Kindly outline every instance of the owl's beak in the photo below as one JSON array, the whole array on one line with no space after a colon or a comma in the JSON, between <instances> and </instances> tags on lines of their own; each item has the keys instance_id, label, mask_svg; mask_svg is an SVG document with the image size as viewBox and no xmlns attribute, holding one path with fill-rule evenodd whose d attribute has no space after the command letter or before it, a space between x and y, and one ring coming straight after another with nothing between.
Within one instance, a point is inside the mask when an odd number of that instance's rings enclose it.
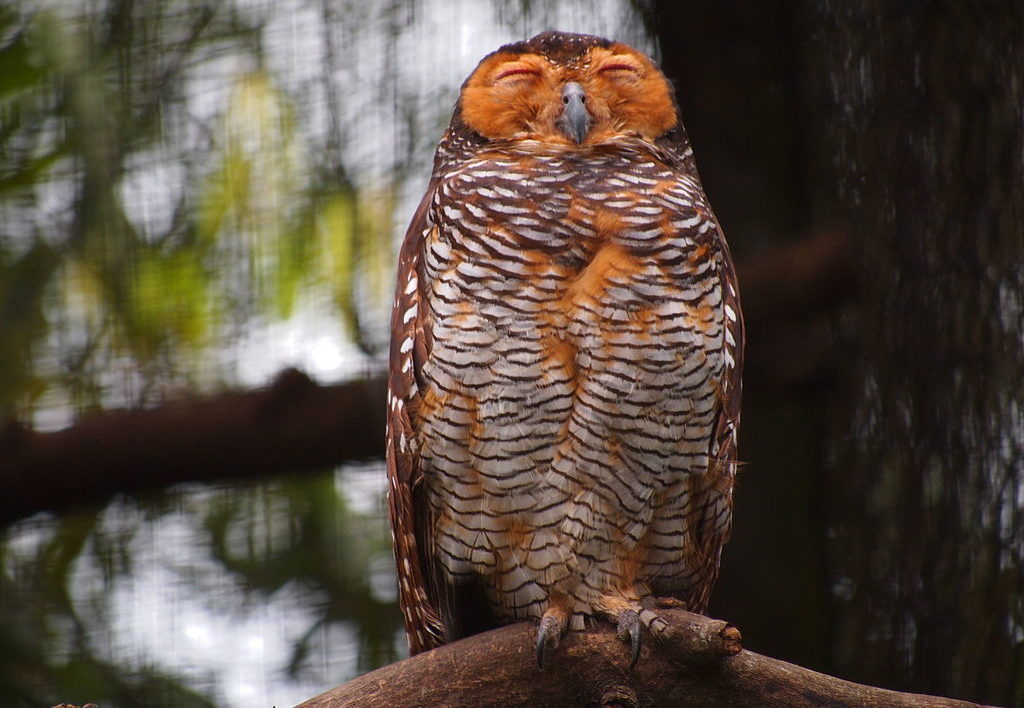
<instances>
[{"instance_id":1,"label":"owl's beak","mask_svg":"<svg viewBox=\"0 0 1024 708\"><path fill-rule=\"evenodd\" d=\"M564 106L563 111L556 124L561 131L574 142L578 144L582 142L589 131L591 118L585 106L586 94L582 86L575 82L568 82L562 89L561 96Z\"/></svg>"}]
</instances>

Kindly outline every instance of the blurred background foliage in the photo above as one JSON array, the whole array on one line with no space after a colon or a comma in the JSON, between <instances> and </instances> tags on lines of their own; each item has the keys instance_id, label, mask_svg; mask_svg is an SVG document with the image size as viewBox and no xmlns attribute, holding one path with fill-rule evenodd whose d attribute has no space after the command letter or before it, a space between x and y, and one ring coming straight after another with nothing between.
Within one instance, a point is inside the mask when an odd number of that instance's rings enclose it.
<instances>
[{"instance_id":1,"label":"blurred background foliage","mask_svg":"<svg viewBox=\"0 0 1024 708\"><path fill-rule=\"evenodd\" d=\"M387 300L394 192L401 184L400 170L384 171L357 187L348 177L338 135L309 123L329 113L322 104L311 114L304 105L306 88L272 68L286 40L273 26L291 14L318 10L304 4L281 10L254 3L247 7L197 2L140 3L109 1L3 7L3 69L2 197L5 325L0 401L4 414L62 406L72 410L159 402L168 391L204 389L238 381L237 360L217 355L226 342L238 341L253 323L287 320L303 298L320 298L339 335L372 355L380 346L380 335L360 328L358 311L377 318ZM331 66L305 81L334 82ZM383 168L399 168L400 157Z\"/></svg>"},{"instance_id":2,"label":"blurred background foliage","mask_svg":"<svg viewBox=\"0 0 1024 708\"><path fill-rule=\"evenodd\" d=\"M749 336L735 528L710 611L741 626L747 647L856 681L1024 707L1024 158L1024 22L1019 4L849 2L593 0L280 0L0 0L0 422L16 419L40 431L60 430L93 411L158 407L165 402L265 385L284 367L297 366L322 383L377 376L383 372L395 247L426 183L434 145L448 121L459 85L480 58L501 44L553 28L611 36L656 55L679 87L679 101L707 190L738 262ZM290 705L405 654L383 499L383 469L378 461L249 481L191 484L14 522L0 541L0 704L26 708L66 701L114 706Z\"/></svg>"}]
</instances>

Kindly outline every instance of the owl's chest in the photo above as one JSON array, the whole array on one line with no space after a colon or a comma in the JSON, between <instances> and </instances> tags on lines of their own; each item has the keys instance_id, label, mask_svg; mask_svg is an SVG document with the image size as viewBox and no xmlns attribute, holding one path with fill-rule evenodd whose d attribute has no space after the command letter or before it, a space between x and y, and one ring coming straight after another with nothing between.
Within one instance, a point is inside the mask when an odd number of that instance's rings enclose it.
<instances>
[{"instance_id":1,"label":"owl's chest","mask_svg":"<svg viewBox=\"0 0 1024 708\"><path fill-rule=\"evenodd\" d=\"M604 459L623 454L647 474L667 474L670 469L703 468L716 388L723 371L724 310L715 222L697 185L653 162L613 162L580 168L556 162L528 168L510 158L506 163L492 160L451 175L439 188L423 254L432 351L421 372L439 396L426 399L421 411L424 419L457 405L467 411L455 424L444 420L423 432L439 449L429 453L453 458L450 447L516 460L498 464L493 475L505 485L520 484L518 464L529 470L560 459L553 446L571 438ZM604 448L608 434L632 449L628 453ZM591 453L578 449L563 459L581 459ZM617 420L641 421L614 432ZM527 442L515 445L503 443L510 435Z\"/></svg>"},{"instance_id":2,"label":"owl's chest","mask_svg":"<svg viewBox=\"0 0 1024 708\"><path fill-rule=\"evenodd\" d=\"M701 334L703 320L716 319L706 309L714 304L720 255L715 245L715 224L699 187L686 177L658 163L633 156L604 155L585 160L566 157L489 159L468 165L442 182L432 210L433 228L428 232L424 264L439 325L454 323L514 330L529 322L531 327L551 327L564 336L583 336L600 324L602 329L651 337L661 325L678 326L671 314L687 317L693 334Z\"/></svg>"}]
</instances>

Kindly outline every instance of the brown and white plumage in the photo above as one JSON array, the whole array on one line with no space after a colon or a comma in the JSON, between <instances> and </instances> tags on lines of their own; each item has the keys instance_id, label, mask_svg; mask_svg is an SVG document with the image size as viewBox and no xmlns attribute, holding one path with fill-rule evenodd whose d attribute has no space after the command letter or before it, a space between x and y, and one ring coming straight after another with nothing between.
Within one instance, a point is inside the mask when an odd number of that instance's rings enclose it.
<instances>
[{"instance_id":1,"label":"brown and white plumage","mask_svg":"<svg viewBox=\"0 0 1024 708\"><path fill-rule=\"evenodd\" d=\"M636 636L637 620L655 617L643 604L654 596L674 596L698 613L705 609L731 523L744 332L735 275L724 237L702 190L668 82L648 58L628 46L585 35L546 33L486 56L464 85L451 123L438 148L432 178L401 247L392 329L387 448L389 499L403 611L412 654L503 622L539 618L541 647L554 645L564 629L580 629L590 617L606 616Z\"/></svg>"}]
</instances>

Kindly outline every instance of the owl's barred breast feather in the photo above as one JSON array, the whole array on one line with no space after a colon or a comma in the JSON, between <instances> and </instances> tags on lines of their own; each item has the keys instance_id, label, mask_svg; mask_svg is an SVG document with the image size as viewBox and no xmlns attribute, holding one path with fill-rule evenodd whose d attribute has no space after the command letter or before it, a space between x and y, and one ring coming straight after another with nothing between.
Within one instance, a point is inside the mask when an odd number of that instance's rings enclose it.
<instances>
[{"instance_id":1,"label":"owl's barred breast feather","mask_svg":"<svg viewBox=\"0 0 1024 708\"><path fill-rule=\"evenodd\" d=\"M579 145L528 133L484 140L460 124L459 111L439 151L434 178L403 245L394 313L388 437L389 498L399 569L401 599L413 653L474 630L462 588L479 588L477 601L497 623L539 617L559 607L572 629L581 629L589 616L612 616L653 596L674 595L696 612L704 609L730 527L742 356L742 319L729 253L697 178L681 128L668 147L621 129Z\"/></svg>"}]
</instances>

